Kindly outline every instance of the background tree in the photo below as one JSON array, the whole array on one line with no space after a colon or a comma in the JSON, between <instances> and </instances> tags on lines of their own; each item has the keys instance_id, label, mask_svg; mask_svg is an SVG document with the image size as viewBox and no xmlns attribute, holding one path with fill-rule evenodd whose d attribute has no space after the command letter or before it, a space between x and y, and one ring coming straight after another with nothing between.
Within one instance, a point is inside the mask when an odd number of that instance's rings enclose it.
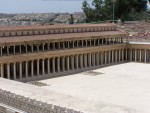
<instances>
[{"instance_id":1,"label":"background tree","mask_svg":"<svg viewBox=\"0 0 150 113\"><path fill-rule=\"evenodd\" d=\"M115 15L116 19L129 20L142 19L143 15L143 12L146 12L146 6L147 2L144 0L116 0L115 7ZM90 6L86 0L84 0L83 5L82 3L82 8L87 18L88 22L95 21L112 20L112 0L93 0L92 5ZM92 8L90 7L92 6Z\"/></svg>"},{"instance_id":2,"label":"background tree","mask_svg":"<svg viewBox=\"0 0 150 113\"><path fill-rule=\"evenodd\" d=\"M73 14L70 14L69 24L74 24L74 19Z\"/></svg>"},{"instance_id":3,"label":"background tree","mask_svg":"<svg viewBox=\"0 0 150 113\"><path fill-rule=\"evenodd\" d=\"M94 12L92 8L90 6L86 0L84 0L82 4L82 8L84 13L85 13L86 17L86 22L90 22L93 21L93 16L95 19L94 14Z\"/></svg>"},{"instance_id":4,"label":"background tree","mask_svg":"<svg viewBox=\"0 0 150 113\"><path fill-rule=\"evenodd\" d=\"M117 18L121 18L122 20L127 19L127 20L129 19L133 20L131 19L133 18L128 15L133 15L133 17L135 13L138 14L140 14L141 12L141 14L146 11L146 6L147 2L143 0L117 0L116 5L115 12L116 10L116 16Z\"/></svg>"}]
</instances>

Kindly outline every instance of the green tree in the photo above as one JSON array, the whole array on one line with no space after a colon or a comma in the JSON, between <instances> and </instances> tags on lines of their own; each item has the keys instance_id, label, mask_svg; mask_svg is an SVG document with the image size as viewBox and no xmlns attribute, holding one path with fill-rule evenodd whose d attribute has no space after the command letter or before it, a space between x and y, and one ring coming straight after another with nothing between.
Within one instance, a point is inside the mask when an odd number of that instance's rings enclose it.
<instances>
[{"instance_id":1,"label":"green tree","mask_svg":"<svg viewBox=\"0 0 150 113\"><path fill-rule=\"evenodd\" d=\"M74 24L74 19L73 14L70 14L69 24Z\"/></svg>"},{"instance_id":2,"label":"green tree","mask_svg":"<svg viewBox=\"0 0 150 113\"><path fill-rule=\"evenodd\" d=\"M85 13L86 17L86 22L91 22L93 19L94 15L94 11L93 10L90 6L86 0L84 0L82 4L82 8L84 13Z\"/></svg>"},{"instance_id":3,"label":"green tree","mask_svg":"<svg viewBox=\"0 0 150 113\"><path fill-rule=\"evenodd\" d=\"M84 0L83 5L82 3L82 8L86 16L88 21L96 21L103 20L112 19L112 0L93 0L92 5L92 9L91 7L86 0ZM115 16L117 20L119 18L123 20L126 19L130 19L128 20L132 19L131 20L135 18L135 16L136 14L136 17L140 17L140 13L141 15L145 10L146 12L146 3L148 3L144 0L116 0L115 7ZM132 16L133 14L133 18Z\"/></svg>"},{"instance_id":4,"label":"green tree","mask_svg":"<svg viewBox=\"0 0 150 113\"><path fill-rule=\"evenodd\" d=\"M129 15L127 14L134 13L132 14L136 13L140 13L146 10L146 4L147 2L143 0L117 0L116 5L116 17L124 19Z\"/></svg>"}]
</instances>

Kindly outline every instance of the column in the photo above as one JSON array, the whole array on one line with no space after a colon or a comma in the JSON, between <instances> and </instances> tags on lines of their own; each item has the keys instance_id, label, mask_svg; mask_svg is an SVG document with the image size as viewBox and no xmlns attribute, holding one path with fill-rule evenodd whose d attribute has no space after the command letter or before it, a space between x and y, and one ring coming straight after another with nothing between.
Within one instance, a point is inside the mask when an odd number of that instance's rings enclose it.
<instances>
[{"instance_id":1,"label":"column","mask_svg":"<svg viewBox=\"0 0 150 113\"><path fill-rule=\"evenodd\" d=\"M62 70L65 71L65 57L62 57Z\"/></svg>"},{"instance_id":2,"label":"column","mask_svg":"<svg viewBox=\"0 0 150 113\"><path fill-rule=\"evenodd\" d=\"M94 39L94 46L96 46L96 39Z\"/></svg>"},{"instance_id":3,"label":"column","mask_svg":"<svg viewBox=\"0 0 150 113\"><path fill-rule=\"evenodd\" d=\"M81 47L84 47L83 42L83 40L81 40L82 44Z\"/></svg>"},{"instance_id":4,"label":"column","mask_svg":"<svg viewBox=\"0 0 150 113\"><path fill-rule=\"evenodd\" d=\"M10 79L10 64L8 62L7 67L7 78Z\"/></svg>"},{"instance_id":5,"label":"column","mask_svg":"<svg viewBox=\"0 0 150 113\"><path fill-rule=\"evenodd\" d=\"M95 66L95 53L92 53L92 58L93 66Z\"/></svg>"},{"instance_id":6,"label":"column","mask_svg":"<svg viewBox=\"0 0 150 113\"><path fill-rule=\"evenodd\" d=\"M132 61L132 49L130 49L130 61Z\"/></svg>"},{"instance_id":7,"label":"column","mask_svg":"<svg viewBox=\"0 0 150 113\"><path fill-rule=\"evenodd\" d=\"M43 42L42 47L42 51L44 51L45 42L44 44Z\"/></svg>"},{"instance_id":8,"label":"column","mask_svg":"<svg viewBox=\"0 0 150 113\"><path fill-rule=\"evenodd\" d=\"M142 62L142 53L141 55L142 50L140 50L140 62Z\"/></svg>"},{"instance_id":9,"label":"column","mask_svg":"<svg viewBox=\"0 0 150 113\"><path fill-rule=\"evenodd\" d=\"M53 73L55 73L55 58L52 58L52 63Z\"/></svg>"},{"instance_id":10,"label":"column","mask_svg":"<svg viewBox=\"0 0 150 113\"><path fill-rule=\"evenodd\" d=\"M4 78L4 66L5 65L1 64L1 77Z\"/></svg>"},{"instance_id":11,"label":"column","mask_svg":"<svg viewBox=\"0 0 150 113\"><path fill-rule=\"evenodd\" d=\"M47 49L49 52L50 48L50 43L47 43Z\"/></svg>"},{"instance_id":12,"label":"column","mask_svg":"<svg viewBox=\"0 0 150 113\"><path fill-rule=\"evenodd\" d=\"M114 45L114 38L112 38L112 42Z\"/></svg>"},{"instance_id":13,"label":"column","mask_svg":"<svg viewBox=\"0 0 150 113\"><path fill-rule=\"evenodd\" d=\"M34 63L33 65L34 61L32 59L31 64L31 77L35 76L34 75Z\"/></svg>"},{"instance_id":14,"label":"column","mask_svg":"<svg viewBox=\"0 0 150 113\"><path fill-rule=\"evenodd\" d=\"M61 49L65 49L65 42L62 42L62 43L63 48Z\"/></svg>"},{"instance_id":15,"label":"column","mask_svg":"<svg viewBox=\"0 0 150 113\"><path fill-rule=\"evenodd\" d=\"M16 63L17 62L13 63L13 72L14 80L16 80Z\"/></svg>"},{"instance_id":16,"label":"column","mask_svg":"<svg viewBox=\"0 0 150 113\"><path fill-rule=\"evenodd\" d=\"M121 37L121 43L123 43L123 37Z\"/></svg>"},{"instance_id":17,"label":"column","mask_svg":"<svg viewBox=\"0 0 150 113\"><path fill-rule=\"evenodd\" d=\"M78 61L78 55L74 56L76 57L76 61L75 59L77 70L79 68Z\"/></svg>"},{"instance_id":18,"label":"column","mask_svg":"<svg viewBox=\"0 0 150 113\"><path fill-rule=\"evenodd\" d=\"M48 74L50 74L50 59L47 59L47 62Z\"/></svg>"},{"instance_id":19,"label":"column","mask_svg":"<svg viewBox=\"0 0 150 113\"><path fill-rule=\"evenodd\" d=\"M98 39L98 47L100 44L100 39Z\"/></svg>"},{"instance_id":20,"label":"column","mask_svg":"<svg viewBox=\"0 0 150 113\"><path fill-rule=\"evenodd\" d=\"M67 56L67 70L68 72L70 68L69 61L69 56Z\"/></svg>"},{"instance_id":21,"label":"column","mask_svg":"<svg viewBox=\"0 0 150 113\"><path fill-rule=\"evenodd\" d=\"M57 68L59 74L60 71L60 58L58 56L57 61Z\"/></svg>"},{"instance_id":22,"label":"column","mask_svg":"<svg viewBox=\"0 0 150 113\"><path fill-rule=\"evenodd\" d=\"M103 52L101 52L101 65L103 65L103 58L104 60L103 56Z\"/></svg>"},{"instance_id":23,"label":"column","mask_svg":"<svg viewBox=\"0 0 150 113\"><path fill-rule=\"evenodd\" d=\"M109 52L109 58L108 63L110 64L111 52L110 50Z\"/></svg>"},{"instance_id":24,"label":"column","mask_svg":"<svg viewBox=\"0 0 150 113\"><path fill-rule=\"evenodd\" d=\"M101 41L102 39L102 46L104 44L103 40L104 40L102 37Z\"/></svg>"},{"instance_id":25,"label":"column","mask_svg":"<svg viewBox=\"0 0 150 113\"><path fill-rule=\"evenodd\" d=\"M90 41L90 46L92 46L92 40L88 40Z\"/></svg>"},{"instance_id":26,"label":"column","mask_svg":"<svg viewBox=\"0 0 150 113\"><path fill-rule=\"evenodd\" d=\"M118 41L120 44L121 42L121 38L119 36Z\"/></svg>"},{"instance_id":27,"label":"column","mask_svg":"<svg viewBox=\"0 0 150 113\"><path fill-rule=\"evenodd\" d=\"M80 58L80 67L83 68L83 57L81 53Z\"/></svg>"},{"instance_id":28,"label":"column","mask_svg":"<svg viewBox=\"0 0 150 113\"><path fill-rule=\"evenodd\" d=\"M119 63L121 60L121 50L119 48Z\"/></svg>"},{"instance_id":29,"label":"column","mask_svg":"<svg viewBox=\"0 0 150 113\"><path fill-rule=\"evenodd\" d=\"M19 46L20 50L20 55L22 53L21 46L22 45Z\"/></svg>"},{"instance_id":30,"label":"column","mask_svg":"<svg viewBox=\"0 0 150 113\"><path fill-rule=\"evenodd\" d=\"M87 68L87 54L84 54L84 67Z\"/></svg>"},{"instance_id":31,"label":"column","mask_svg":"<svg viewBox=\"0 0 150 113\"><path fill-rule=\"evenodd\" d=\"M112 50L112 63L114 63L114 50Z\"/></svg>"},{"instance_id":32,"label":"column","mask_svg":"<svg viewBox=\"0 0 150 113\"><path fill-rule=\"evenodd\" d=\"M145 64L147 61L147 51L145 49Z\"/></svg>"},{"instance_id":33,"label":"column","mask_svg":"<svg viewBox=\"0 0 150 113\"><path fill-rule=\"evenodd\" d=\"M28 52L27 47L27 45L24 45L26 49L26 54ZM37 46L38 46L38 45L37 44ZM39 49L38 50L39 52Z\"/></svg>"},{"instance_id":34,"label":"column","mask_svg":"<svg viewBox=\"0 0 150 113\"><path fill-rule=\"evenodd\" d=\"M88 40L85 40L86 44L86 48L88 45Z\"/></svg>"},{"instance_id":35,"label":"column","mask_svg":"<svg viewBox=\"0 0 150 113\"><path fill-rule=\"evenodd\" d=\"M44 60L46 59L42 59L42 75L45 75L45 63Z\"/></svg>"},{"instance_id":36,"label":"column","mask_svg":"<svg viewBox=\"0 0 150 113\"><path fill-rule=\"evenodd\" d=\"M60 42L56 42L58 43L58 50L60 50Z\"/></svg>"},{"instance_id":37,"label":"column","mask_svg":"<svg viewBox=\"0 0 150 113\"><path fill-rule=\"evenodd\" d=\"M135 48L135 62L137 62L137 50Z\"/></svg>"},{"instance_id":38,"label":"column","mask_svg":"<svg viewBox=\"0 0 150 113\"><path fill-rule=\"evenodd\" d=\"M106 38L105 37L106 45L109 44L107 43L108 39Z\"/></svg>"},{"instance_id":39,"label":"column","mask_svg":"<svg viewBox=\"0 0 150 113\"><path fill-rule=\"evenodd\" d=\"M107 51L104 52L105 60L105 64L107 64Z\"/></svg>"},{"instance_id":40,"label":"column","mask_svg":"<svg viewBox=\"0 0 150 113\"><path fill-rule=\"evenodd\" d=\"M0 54L2 57L2 47L0 47Z\"/></svg>"},{"instance_id":41,"label":"column","mask_svg":"<svg viewBox=\"0 0 150 113\"><path fill-rule=\"evenodd\" d=\"M25 70L26 78L28 78L28 61L26 61L25 64Z\"/></svg>"},{"instance_id":42,"label":"column","mask_svg":"<svg viewBox=\"0 0 150 113\"><path fill-rule=\"evenodd\" d=\"M53 48L51 49L55 50L55 42L52 43Z\"/></svg>"},{"instance_id":43,"label":"column","mask_svg":"<svg viewBox=\"0 0 150 113\"><path fill-rule=\"evenodd\" d=\"M37 76L39 76L39 59L37 59Z\"/></svg>"},{"instance_id":44,"label":"column","mask_svg":"<svg viewBox=\"0 0 150 113\"><path fill-rule=\"evenodd\" d=\"M14 52L13 50L13 54L17 53L15 51L15 44L13 47Z\"/></svg>"},{"instance_id":45,"label":"column","mask_svg":"<svg viewBox=\"0 0 150 113\"><path fill-rule=\"evenodd\" d=\"M122 61L124 61L124 49L122 49Z\"/></svg>"},{"instance_id":46,"label":"column","mask_svg":"<svg viewBox=\"0 0 150 113\"><path fill-rule=\"evenodd\" d=\"M76 42L72 41L72 46L74 49L74 43Z\"/></svg>"},{"instance_id":47,"label":"column","mask_svg":"<svg viewBox=\"0 0 150 113\"><path fill-rule=\"evenodd\" d=\"M116 49L115 51L115 55L116 59L115 57L115 62L118 62L118 54L116 53L118 53Z\"/></svg>"},{"instance_id":48,"label":"column","mask_svg":"<svg viewBox=\"0 0 150 113\"><path fill-rule=\"evenodd\" d=\"M37 52L39 52L39 45L37 43Z\"/></svg>"},{"instance_id":49,"label":"column","mask_svg":"<svg viewBox=\"0 0 150 113\"><path fill-rule=\"evenodd\" d=\"M77 47L78 49L79 45L78 40L76 41Z\"/></svg>"},{"instance_id":50,"label":"column","mask_svg":"<svg viewBox=\"0 0 150 113\"><path fill-rule=\"evenodd\" d=\"M91 53L88 54L89 58L88 56L88 62L90 68L91 66Z\"/></svg>"},{"instance_id":51,"label":"column","mask_svg":"<svg viewBox=\"0 0 150 113\"><path fill-rule=\"evenodd\" d=\"M74 56L71 56L71 64L72 68L71 66L72 70L74 70Z\"/></svg>"},{"instance_id":52,"label":"column","mask_svg":"<svg viewBox=\"0 0 150 113\"><path fill-rule=\"evenodd\" d=\"M126 48L126 62L128 59L128 50Z\"/></svg>"},{"instance_id":53,"label":"column","mask_svg":"<svg viewBox=\"0 0 150 113\"><path fill-rule=\"evenodd\" d=\"M99 63L99 53L96 53L96 64L98 67Z\"/></svg>"},{"instance_id":54,"label":"column","mask_svg":"<svg viewBox=\"0 0 150 113\"><path fill-rule=\"evenodd\" d=\"M9 47L7 47L7 55L9 55Z\"/></svg>"},{"instance_id":55,"label":"column","mask_svg":"<svg viewBox=\"0 0 150 113\"><path fill-rule=\"evenodd\" d=\"M33 54L33 45L31 45L31 51Z\"/></svg>"},{"instance_id":56,"label":"column","mask_svg":"<svg viewBox=\"0 0 150 113\"><path fill-rule=\"evenodd\" d=\"M22 76L22 62L19 62L19 77L21 80Z\"/></svg>"}]
</instances>

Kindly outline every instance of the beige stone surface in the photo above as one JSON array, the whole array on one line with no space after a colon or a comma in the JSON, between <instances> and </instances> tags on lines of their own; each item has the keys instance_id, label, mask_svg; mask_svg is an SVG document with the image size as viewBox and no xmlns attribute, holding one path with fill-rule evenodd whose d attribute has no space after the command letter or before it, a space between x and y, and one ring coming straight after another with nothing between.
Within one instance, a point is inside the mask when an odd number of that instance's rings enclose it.
<instances>
[{"instance_id":1,"label":"beige stone surface","mask_svg":"<svg viewBox=\"0 0 150 113\"><path fill-rule=\"evenodd\" d=\"M46 80L41 81L41 82L46 83L51 86L46 86L42 88L49 90L53 90L60 93L69 95L80 98L85 98L83 99L95 101L94 104L98 106L96 107L102 107L102 108L96 108L100 110L99 112L104 110L104 113L149 113L150 111L150 87L149 89L150 83L150 74L149 67L150 69L150 64L134 63L125 63L127 64L122 64L108 67L96 70L94 71L97 72L103 73L96 76L83 73L70 76L63 77ZM99 102L104 102L100 104ZM106 107L103 108L102 106ZM128 109L131 108L133 109Z\"/></svg>"},{"instance_id":2,"label":"beige stone surface","mask_svg":"<svg viewBox=\"0 0 150 113\"><path fill-rule=\"evenodd\" d=\"M7 80L0 78L0 89L3 89L21 95L45 102L74 109L82 111L86 113L150 113L150 87L149 89L150 83L150 74L149 67L150 69L150 64L136 63L132 63L118 64L120 65L111 66L92 71L73 75L56 78L39 81L48 84L49 86L38 87L33 85Z\"/></svg>"}]
</instances>

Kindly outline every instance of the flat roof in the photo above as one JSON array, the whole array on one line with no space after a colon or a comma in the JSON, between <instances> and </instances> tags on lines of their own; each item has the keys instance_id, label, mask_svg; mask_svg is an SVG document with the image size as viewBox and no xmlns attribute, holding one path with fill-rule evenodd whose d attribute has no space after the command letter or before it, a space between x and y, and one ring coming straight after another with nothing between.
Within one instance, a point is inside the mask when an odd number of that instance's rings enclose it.
<instances>
[{"instance_id":1,"label":"flat roof","mask_svg":"<svg viewBox=\"0 0 150 113\"><path fill-rule=\"evenodd\" d=\"M149 70L150 64L140 63L136 63L130 62L132 63L127 63L110 66L91 71L89 71L77 74L55 78L39 81L40 82L45 83L49 86L40 87L28 84L18 82L0 78L0 89L6 90L16 94L20 95L52 104L58 105L70 108L88 113L150 113L150 109L149 105L150 99L150 72Z\"/></svg>"},{"instance_id":2,"label":"flat roof","mask_svg":"<svg viewBox=\"0 0 150 113\"><path fill-rule=\"evenodd\" d=\"M119 35L124 36L128 36L128 33L121 31L105 31L101 32L91 32L77 33L73 33L57 34L41 35L24 36L20 36L8 37L4 37L0 38L0 44L5 43L21 42L37 41L48 40L53 40L51 39L55 40L68 39L86 38L93 37L91 38L96 37L101 37L108 36L106 37L113 36L117 36Z\"/></svg>"},{"instance_id":3,"label":"flat roof","mask_svg":"<svg viewBox=\"0 0 150 113\"><path fill-rule=\"evenodd\" d=\"M115 24L111 23L97 24L90 24L86 23L88 24L63 24L49 25L45 25L41 26L40 24L40 26L36 25L30 26L14 26L10 27L12 26L8 27L0 27L0 31L17 31L26 30L30 30L45 29L50 29L65 28L72 28L85 27L85 28L88 27L94 27L107 26L105 27L112 26L117 26Z\"/></svg>"},{"instance_id":4,"label":"flat roof","mask_svg":"<svg viewBox=\"0 0 150 113\"><path fill-rule=\"evenodd\" d=\"M131 41L128 43L133 44L139 44L150 45L150 42L137 42Z\"/></svg>"},{"instance_id":5,"label":"flat roof","mask_svg":"<svg viewBox=\"0 0 150 113\"><path fill-rule=\"evenodd\" d=\"M150 83L150 72L149 70L150 64L139 63L129 62L131 63L127 63L111 66L106 67L91 71L89 71L78 74L62 77L44 80L43 80L39 82L45 83L50 86L45 86L41 88L45 89L50 90L75 97L85 99L89 101L95 101L94 106L92 102L91 104L91 108L87 105L87 113L150 113L150 87L149 89ZM94 112L90 112L90 109L94 109ZM89 107L89 112L88 110Z\"/></svg>"}]
</instances>

